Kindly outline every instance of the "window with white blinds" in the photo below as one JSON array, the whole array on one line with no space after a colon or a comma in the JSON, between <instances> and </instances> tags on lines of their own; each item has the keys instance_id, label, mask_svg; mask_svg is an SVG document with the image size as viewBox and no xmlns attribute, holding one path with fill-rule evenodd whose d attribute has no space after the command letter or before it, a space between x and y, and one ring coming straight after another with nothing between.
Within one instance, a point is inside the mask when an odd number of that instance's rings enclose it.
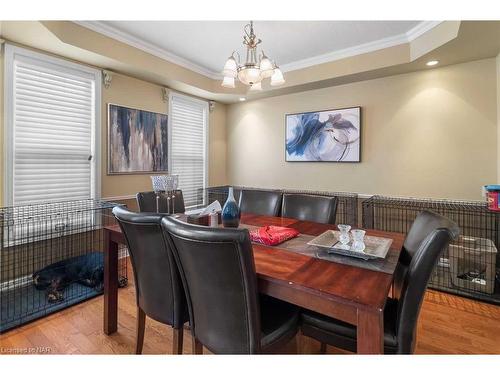
<instances>
[{"instance_id":1,"label":"window with white blinds","mask_svg":"<svg viewBox=\"0 0 500 375\"><path fill-rule=\"evenodd\" d=\"M11 176L5 187L7 204L20 205L67 200L87 199L96 197L97 187L96 123L98 118L100 101L98 93L100 72L90 68L8 45L6 49L6 73L5 78L7 87L6 108L8 112L6 128L9 147L6 166L7 174Z\"/></svg>"},{"instance_id":2,"label":"window with white blinds","mask_svg":"<svg viewBox=\"0 0 500 375\"><path fill-rule=\"evenodd\" d=\"M186 207L191 207L203 202L198 201L200 189L206 188L207 182L207 140L208 118L208 103L204 101L199 100L183 95L172 93L170 99L170 152L170 173L179 175L179 188L183 190L183 195Z\"/></svg>"}]
</instances>

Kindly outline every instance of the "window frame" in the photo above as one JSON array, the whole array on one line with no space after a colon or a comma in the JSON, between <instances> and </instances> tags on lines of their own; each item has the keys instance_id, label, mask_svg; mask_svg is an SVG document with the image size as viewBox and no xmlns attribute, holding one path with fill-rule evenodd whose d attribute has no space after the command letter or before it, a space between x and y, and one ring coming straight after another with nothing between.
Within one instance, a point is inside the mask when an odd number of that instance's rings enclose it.
<instances>
[{"instance_id":1,"label":"window frame","mask_svg":"<svg viewBox=\"0 0 500 375\"><path fill-rule=\"evenodd\" d=\"M210 124L209 117L209 101L182 94L178 92L170 91L169 93L168 108L168 170L171 174L173 161L172 154L172 146L173 138L172 140L173 131L172 110L174 97L178 97L184 100L192 101L194 103L200 104L203 108L203 113L204 119L203 130L204 138L203 142L204 148L204 168L203 189L208 188L209 174L209 128ZM185 209L193 209L201 206L197 204L196 205L186 206ZM202 206L206 204L205 199L205 194L203 194L203 199ZM182 179L181 175L178 179Z\"/></svg>"},{"instance_id":2,"label":"window frame","mask_svg":"<svg viewBox=\"0 0 500 375\"><path fill-rule=\"evenodd\" d=\"M101 197L101 117L102 98L101 94L102 78L101 70L92 67L66 60L65 59L34 51L7 43L4 45L4 128L3 132L4 140L4 157L3 206L8 207L13 205L13 183L14 161L14 99L14 65L17 55L22 59L35 61L42 66L51 68L55 65L64 72L69 73L79 72L92 76L94 81L94 111L91 140L91 152L92 158L91 163L91 199L97 199Z\"/></svg>"}]
</instances>

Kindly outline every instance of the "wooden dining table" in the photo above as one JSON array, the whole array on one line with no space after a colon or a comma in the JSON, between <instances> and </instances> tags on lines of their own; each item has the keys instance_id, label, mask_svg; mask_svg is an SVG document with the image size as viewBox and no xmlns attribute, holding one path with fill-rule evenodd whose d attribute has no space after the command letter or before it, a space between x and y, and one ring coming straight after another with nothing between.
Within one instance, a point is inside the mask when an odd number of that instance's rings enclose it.
<instances>
[{"instance_id":1,"label":"wooden dining table","mask_svg":"<svg viewBox=\"0 0 500 375\"><path fill-rule=\"evenodd\" d=\"M300 237L311 238L332 229L336 231L336 226L287 218L243 214L241 218L241 226L250 229L262 226L271 225L295 228L300 234L294 246L277 245L272 247L253 243L253 251L258 280L259 292L353 325L357 327L357 352L361 354L384 354L384 308L393 282L395 263L399 257L404 241L404 234L397 233L367 230L367 235L393 239L386 261L357 260L344 256L328 259L321 259L308 253L310 246L301 241ZM127 244L118 224L105 227L106 248L104 254L104 332L109 335L117 331L118 293L118 248L120 244ZM185 215L181 215L180 219L185 220Z\"/></svg>"}]
</instances>

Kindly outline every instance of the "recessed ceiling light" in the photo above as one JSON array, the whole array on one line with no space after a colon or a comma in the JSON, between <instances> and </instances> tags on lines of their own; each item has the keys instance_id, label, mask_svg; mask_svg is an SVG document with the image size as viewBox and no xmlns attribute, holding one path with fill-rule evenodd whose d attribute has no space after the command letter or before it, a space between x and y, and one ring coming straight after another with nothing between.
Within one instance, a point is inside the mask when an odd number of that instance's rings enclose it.
<instances>
[{"instance_id":1,"label":"recessed ceiling light","mask_svg":"<svg viewBox=\"0 0 500 375\"><path fill-rule=\"evenodd\" d=\"M429 61L425 64L428 66L434 66L438 64L440 62L437 60L433 60Z\"/></svg>"},{"instance_id":2,"label":"recessed ceiling light","mask_svg":"<svg viewBox=\"0 0 500 375\"><path fill-rule=\"evenodd\" d=\"M244 102L242 101L246 101L246 98L242 97L241 98L240 96L239 101Z\"/></svg>"}]
</instances>

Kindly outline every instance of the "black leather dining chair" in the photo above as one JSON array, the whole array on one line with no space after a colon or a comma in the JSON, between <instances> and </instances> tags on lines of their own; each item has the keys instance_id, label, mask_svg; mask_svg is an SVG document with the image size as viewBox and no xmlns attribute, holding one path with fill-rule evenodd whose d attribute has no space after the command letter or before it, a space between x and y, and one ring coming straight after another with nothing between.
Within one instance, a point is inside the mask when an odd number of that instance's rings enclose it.
<instances>
[{"instance_id":1,"label":"black leather dining chair","mask_svg":"<svg viewBox=\"0 0 500 375\"><path fill-rule=\"evenodd\" d=\"M170 205L171 205L173 201L174 207L170 206L170 212L169 212L168 207L167 197L162 193L159 200L159 212L161 213L185 213L185 205L182 190L175 190L174 194L175 198L170 200ZM154 191L149 191L147 192L140 192L136 194L136 198L140 213L141 212L157 212L157 202L156 204L157 196ZM171 210L175 207L175 211Z\"/></svg>"},{"instance_id":2,"label":"black leather dining chair","mask_svg":"<svg viewBox=\"0 0 500 375\"><path fill-rule=\"evenodd\" d=\"M252 190L242 190L240 197L240 207L241 213L247 213L259 215L274 216L280 216L282 200L282 193L278 191Z\"/></svg>"},{"instance_id":3,"label":"black leather dining chair","mask_svg":"<svg viewBox=\"0 0 500 375\"><path fill-rule=\"evenodd\" d=\"M417 322L426 288L435 265L441 253L448 245L450 241L458 237L459 229L457 225L449 219L432 212L424 211L417 216L405 240L395 274L394 297L389 299L384 310L384 353L410 354L414 352L416 337ZM304 335L316 339L322 343L330 345L346 350L355 352L357 347L356 338L356 327L349 324L308 311L304 311L301 315L301 328Z\"/></svg>"},{"instance_id":4,"label":"black leather dining chair","mask_svg":"<svg viewBox=\"0 0 500 375\"><path fill-rule=\"evenodd\" d=\"M298 308L273 298L259 295L252 247L247 229L216 229L183 223L171 217L163 217L162 222L164 233L177 261L186 294L190 318L190 324L193 340L193 354L201 354L203 346L217 354L255 354L273 351L294 337L298 329Z\"/></svg>"},{"instance_id":5,"label":"black leather dining chair","mask_svg":"<svg viewBox=\"0 0 500 375\"><path fill-rule=\"evenodd\" d=\"M172 354L182 354L183 340L183 325L188 319L188 314L184 291L177 267L172 254L167 247L162 234L161 221L165 214L147 213L137 213L131 212L121 207L114 207L113 212L125 236L128 247L135 280L137 311L136 353L140 355L143 346L146 316L173 327L173 341Z\"/></svg>"},{"instance_id":6,"label":"black leather dining chair","mask_svg":"<svg viewBox=\"0 0 500 375\"><path fill-rule=\"evenodd\" d=\"M300 194L284 194L281 215L282 217L293 218L304 221L309 221L328 224L335 224L337 205L337 198L335 197Z\"/></svg>"}]
</instances>

